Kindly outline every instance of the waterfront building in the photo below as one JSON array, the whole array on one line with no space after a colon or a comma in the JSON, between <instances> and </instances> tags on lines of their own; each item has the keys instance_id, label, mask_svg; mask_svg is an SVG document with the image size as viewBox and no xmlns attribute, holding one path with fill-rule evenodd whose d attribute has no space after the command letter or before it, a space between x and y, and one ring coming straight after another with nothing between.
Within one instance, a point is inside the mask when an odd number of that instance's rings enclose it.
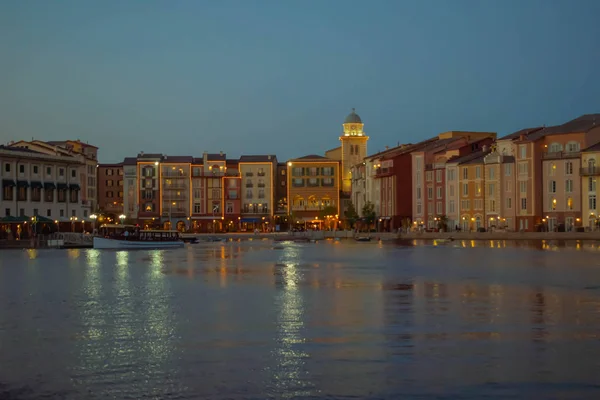
<instances>
[{"instance_id":1,"label":"waterfront building","mask_svg":"<svg viewBox=\"0 0 600 400\"><path fill-rule=\"evenodd\" d=\"M352 180L351 171L353 166L363 161L367 154L367 142L369 138L364 132L364 124L358 114L352 108L352 112L345 118L343 125L343 133L340 137L341 147L341 191L349 197L351 190Z\"/></svg>"},{"instance_id":2,"label":"waterfront building","mask_svg":"<svg viewBox=\"0 0 600 400\"><path fill-rule=\"evenodd\" d=\"M359 215L366 202L367 195L366 194L366 163L363 161L352 167L351 174L352 181L351 190L351 200L354 207L358 215Z\"/></svg>"},{"instance_id":3,"label":"waterfront building","mask_svg":"<svg viewBox=\"0 0 600 400\"><path fill-rule=\"evenodd\" d=\"M246 155L239 158L239 168L243 182L242 201L241 222L243 230L252 231L256 229L265 230L274 222L276 174L277 170L277 159L275 155Z\"/></svg>"},{"instance_id":4,"label":"waterfront building","mask_svg":"<svg viewBox=\"0 0 600 400\"><path fill-rule=\"evenodd\" d=\"M123 162L116 164L98 164L97 171L97 206L96 215L100 217L112 218L117 223L119 216L123 214L124 210L124 179Z\"/></svg>"},{"instance_id":5,"label":"waterfront building","mask_svg":"<svg viewBox=\"0 0 600 400\"><path fill-rule=\"evenodd\" d=\"M39 216L54 220L67 230L82 230L81 222L89 219L89 208L87 204L83 204L80 197L81 180L82 174L86 167L85 161L77 155L64 154L60 152L50 154L23 147L0 146L0 176L2 184L2 196L0 200L0 209L3 216L28 217Z\"/></svg>"},{"instance_id":6,"label":"waterfront building","mask_svg":"<svg viewBox=\"0 0 600 400\"><path fill-rule=\"evenodd\" d=\"M86 218L94 212L97 208L96 173L98 147L76 140L57 141L47 142L39 140L23 141L11 142L9 147L17 147L29 149L42 153L50 155L61 155L73 157L86 166L79 172L80 176L78 189L80 192L79 197L85 210Z\"/></svg>"},{"instance_id":7,"label":"waterfront building","mask_svg":"<svg viewBox=\"0 0 600 400\"><path fill-rule=\"evenodd\" d=\"M484 146L489 145L495 140L497 134L490 132L476 132L450 131L441 134L411 151L411 170L415 172L412 175L412 219L414 225L422 225L429 229L435 229L438 225L437 221L444 216L445 197L444 192L444 174L445 164L453 157L460 157L479 150ZM436 200L439 188L440 200ZM442 213L438 213L438 206Z\"/></svg>"},{"instance_id":8,"label":"waterfront building","mask_svg":"<svg viewBox=\"0 0 600 400\"><path fill-rule=\"evenodd\" d=\"M600 216L597 200L600 194L597 180L600 175L600 142L583 150L581 154L581 166L580 171L581 187L582 191L581 196L581 204L582 214L581 221L589 230L596 230L599 228Z\"/></svg>"},{"instance_id":9,"label":"waterfront building","mask_svg":"<svg viewBox=\"0 0 600 400\"><path fill-rule=\"evenodd\" d=\"M141 152L137 157L138 196L139 202L137 217L141 225L145 228L156 228L160 227L161 208L160 187L160 163L162 160L162 154L148 154Z\"/></svg>"},{"instance_id":10,"label":"waterfront building","mask_svg":"<svg viewBox=\"0 0 600 400\"><path fill-rule=\"evenodd\" d=\"M287 192L288 188L287 183L287 164L283 162L281 163L277 163L277 167L275 181L275 187L274 191L275 195L275 221L276 227L279 225L280 230L287 230L291 221L289 219L287 212Z\"/></svg>"},{"instance_id":11,"label":"waterfront building","mask_svg":"<svg viewBox=\"0 0 600 400\"><path fill-rule=\"evenodd\" d=\"M193 162L193 157L189 156L174 156L162 155L159 165L159 193L160 221L164 229L171 229L184 230L188 224L188 218L191 214L191 169Z\"/></svg>"},{"instance_id":12,"label":"waterfront building","mask_svg":"<svg viewBox=\"0 0 600 400\"><path fill-rule=\"evenodd\" d=\"M289 160L287 164L288 190L288 212L297 224L322 228L325 216L335 217L340 215L340 165L338 161L317 155L308 155L295 159ZM327 215L322 215L326 210L330 210Z\"/></svg>"},{"instance_id":13,"label":"waterfront building","mask_svg":"<svg viewBox=\"0 0 600 400\"><path fill-rule=\"evenodd\" d=\"M458 166L458 186L460 193L459 214L460 212L460 226L463 232L467 232L472 231L477 232L482 228L486 228L485 215L485 200L486 194L485 187L485 168L484 159L489 153L488 148L484 145L482 149L462 157L455 161Z\"/></svg>"},{"instance_id":14,"label":"waterfront building","mask_svg":"<svg viewBox=\"0 0 600 400\"><path fill-rule=\"evenodd\" d=\"M137 157L126 157L122 163L123 167L123 214L129 219L137 219L137 215L139 210L139 197L137 169Z\"/></svg>"}]
</instances>

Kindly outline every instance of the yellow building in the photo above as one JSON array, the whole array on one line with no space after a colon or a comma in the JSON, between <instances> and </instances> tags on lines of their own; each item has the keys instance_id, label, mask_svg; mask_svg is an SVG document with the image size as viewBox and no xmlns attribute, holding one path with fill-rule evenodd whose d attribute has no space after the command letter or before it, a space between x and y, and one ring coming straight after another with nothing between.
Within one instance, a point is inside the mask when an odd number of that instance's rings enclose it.
<instances>
[{"instance_id":1,"label":"yellow building","mask_svg":"<svg viewBox=\"0 0 600 400\"><path fill-rule=\"evenodd\" d=\"M342 185L341 190L349 196L352 190L352 178L351 173L352 167L363 161L367 154L367 142L369 138L364 132L364 124L358 114L352 108L352 112L345 118L343 125L343 134L340 138L341 144L341 175Z\"/></svg>"},{"instance_id":2,"label":"yellow building","mask_svg":"<svg viewBox=\"0 0 600 400\"><path fill-rule=\"evenodd\" d=\"M600 219L599 210L597 206L597 200L599 196L597 181L600 174L600 142L582 151L581 156L581 167L580 171L581 181L581 194L582 224L589 229L597 230Z\"/></svg>"},{"instance_id":3,"label":"yellow building","mask_svg":"<svg viewBox=\"0 0 600 400\"><path fill-rule=\"evenodd\" d=\"M339 215L340 197L339 162L317 155L309 155L301 158L289 160L287 165L288 193L288 214L292 215L296 223L309 223L321 225L323 217L322 211L329 207L334 207L336 211L330 215Z\"/></svg>"}]
</instances>

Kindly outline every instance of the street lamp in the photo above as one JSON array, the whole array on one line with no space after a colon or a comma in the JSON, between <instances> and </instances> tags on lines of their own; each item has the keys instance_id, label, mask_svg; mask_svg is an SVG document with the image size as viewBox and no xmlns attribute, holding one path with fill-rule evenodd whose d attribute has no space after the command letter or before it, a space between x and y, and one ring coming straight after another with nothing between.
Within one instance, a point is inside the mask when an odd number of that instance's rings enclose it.
<instances>
[{"instance_id":1,"label":"street lamp","mask_svg":"<svg viewBox=\"0 0 600 400\"><path fill-rule=\"evenodd\" d=\"M77 221L77 217L73 216L71 217L70 217L72 229L72 232L74 232L74 222Z\"/></svg>"},{"instance_id":2,"label":"street lamp","mask_svg":"<svg viewBox=\"0 0 600 400\"><path fill-rule=\"evenodd\" d=\"M123 225L124 221L126 217L124 214L120 214L122 215L119 215L119 219L122 225Z\"/></svg>"},{"instance_id":3,"label":"street lamp","mask_svg":"<svg viewBox=\"0 0 600 400\"><path fill-rule=\"evenodd\" d=\"M92 214L90 215L90 219L92 219L93 223L93 231L97 230L96 229L96 221L98 217L96 214Z\"/></svg>"}]
</instances>

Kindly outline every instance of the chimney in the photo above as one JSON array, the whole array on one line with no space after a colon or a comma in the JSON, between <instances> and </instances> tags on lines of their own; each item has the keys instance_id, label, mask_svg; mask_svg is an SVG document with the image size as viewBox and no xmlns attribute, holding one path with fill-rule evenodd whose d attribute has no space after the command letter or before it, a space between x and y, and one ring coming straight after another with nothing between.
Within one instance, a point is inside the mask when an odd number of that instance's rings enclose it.
<instances>
[{"instance_id":1,"label":"chimney","mask_svg":"<svg viewBox=\"0 0 600 400\"><path fill-rule=\"evenodd\" d=\"M207 164L208 160L208 153L209 152L205 151L203 153L203 160L204 164Z\"/></svg>"},{"instance_id":2,"label":"chimney","mask_svg":"<svg viewBox=\"0 0 600 400\"><path fill-rule=\"evenodd\" d=\"M270 162L271 158L271 155L268 155L268 159Z\"/></svg>"},{"instance_id":3,"label":"chimney","mask_svg":"<svg viewBox=\"0 0 600 400\"><path fill-rule=\"evenodd\" d=\"M487 145L483 145L482 147L482 151L485 152L489 151L488 150L488 146Z\"/></svg>"},{"instance_id":4,"label":"chimney","mask_svg":"<svg viewBox=\"0 0 600 400\"><path fill-rule=\"evenodd\" d=\"M219 155L220 153L220 156L223 156L223 151L220 151Z\"/></svg>"},{"instance_id":5,"label":"chimney","mask_svg":"<svg viewBox=\"0 0 600 400\"><path fill-rule=\"evenodd\" d=\"M143 156L144 155L144 151L140 151L140 156Z\"/></svg>"}]
</instances>

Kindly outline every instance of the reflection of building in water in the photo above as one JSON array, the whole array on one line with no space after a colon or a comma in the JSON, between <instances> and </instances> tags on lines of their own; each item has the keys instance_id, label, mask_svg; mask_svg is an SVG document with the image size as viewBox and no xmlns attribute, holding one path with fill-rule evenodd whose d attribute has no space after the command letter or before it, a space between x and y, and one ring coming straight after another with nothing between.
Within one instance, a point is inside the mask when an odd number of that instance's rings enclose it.
<instances>
[{"instance_id":1,"label":"reflection of building in water","mask_svg":"<svg viewBox=\"0 0 600 400\"><path fill-rule=\"evenodd\" d=\"M280 287L275 299L277 313L277 344L274 354L276 358L276 366L272 379L273 391L280 396L289 397L307 396L311 394L314 387L310 380L310 376L305 366L305 360L310 357L303 349L305 340L303 336L304 326L304 306L301 291L299 285L302 279L296 260L300 259L299 254L300 249L288 247L282 251L280 262L276 266L276 273L278 277L275 284Z\"/></svg>"}]
</instances>

